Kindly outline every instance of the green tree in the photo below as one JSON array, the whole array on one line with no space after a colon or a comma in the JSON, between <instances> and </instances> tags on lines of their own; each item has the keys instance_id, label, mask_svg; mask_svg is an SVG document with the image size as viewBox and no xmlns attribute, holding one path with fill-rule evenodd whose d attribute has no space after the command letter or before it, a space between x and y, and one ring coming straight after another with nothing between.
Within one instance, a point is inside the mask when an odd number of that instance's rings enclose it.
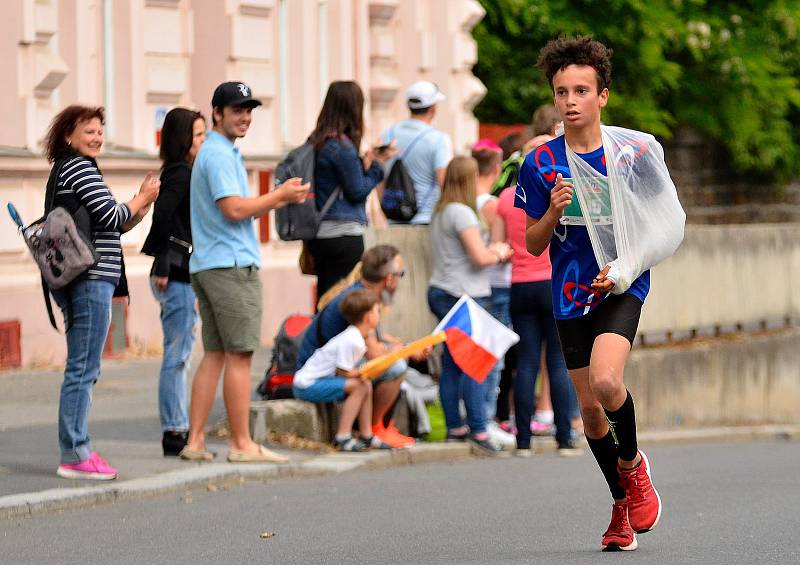
<instances>
[{"instance_id":1,"label":"green tree","mask_svg":"<svg viewBox=\"0 0 800 565\"><path fill-rule=\"evenodd\" d=\"M503 123L528 122L535 107L552 100L552 92L541 72L535 67L538 54L547 41L559 35L591 35L614 49L613 85L603 121L650 132L668 139L679 125L686 124L724 145L730 154L733 171L762 174L767 181L784 180L800 173L800 119L800 40L800 2L785 0L742 1L726 2L710 0L555 0L544 2L533 0L480 0L487 14L473 32L478 45L478 62L473 72L487 85L488 93L475 112L480 121Z\"/></svg>"}]
</instances>

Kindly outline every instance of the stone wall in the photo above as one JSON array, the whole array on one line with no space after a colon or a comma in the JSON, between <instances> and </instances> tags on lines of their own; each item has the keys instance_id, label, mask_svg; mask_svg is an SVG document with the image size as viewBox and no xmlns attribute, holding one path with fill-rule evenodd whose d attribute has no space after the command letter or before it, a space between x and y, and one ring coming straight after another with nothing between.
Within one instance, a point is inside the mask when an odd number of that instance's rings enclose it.
<instances>
[{"instance_id":1,"label":"stone wall","mask_svg":"<svg viewBox=\"0 0 800 565\"><path fill-rule=\"evenodd\" d=\"M634 349L625 371L625 382L637 401L637 423L641 428L658 429L682 426L687 427L799 423L800 416L800 329L795 328L779 332L759 335L749 334L697 342L692 345Z\"/></svg>"},{"instance_id":2,"label":"stone wall","mask_svg":"<svg viewBox=\"0 0 800 565\"><path fill-rule=\"evenodd\" d=\"M651 291L644 308L640 325L640 334L661 339L666 332L678 338L683 334L704 334L736 329L778 324L800 319L800 298L794 290L794 285L800 278L800 224L763 224L727 226L687 226L685 239L675 256L653 269ZM367 246L385 242L397 245L407 262L406 276L401 283L396 300L397 305L385 320L385 329L407 340L418 338L431 330L436 324L428 309L426 295L430 270L431 253L428 228L420 226L392 226L386 229L369 230L366 237Z\"/></svg>"}]
</instances>

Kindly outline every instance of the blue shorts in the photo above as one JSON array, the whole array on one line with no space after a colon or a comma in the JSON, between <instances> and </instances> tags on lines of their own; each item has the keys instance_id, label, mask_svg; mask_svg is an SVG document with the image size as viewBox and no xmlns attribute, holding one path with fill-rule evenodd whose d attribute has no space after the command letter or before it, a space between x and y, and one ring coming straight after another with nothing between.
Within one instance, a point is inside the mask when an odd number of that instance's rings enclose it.
<instances>
[{"instance_id":1,"label":"blue shorts","mask_svg":"<svg viewBox=\"0 0 800 565\"><path fill-rule=\"evenodd\" d=\"M306 401L318 403L327 402L334 402L344 400L346 396L345 391L345 384L348 379L344 377L334 376L319 379L306 388L293 387L293 393L295 398Z\"/></svg>"}]
</instances>

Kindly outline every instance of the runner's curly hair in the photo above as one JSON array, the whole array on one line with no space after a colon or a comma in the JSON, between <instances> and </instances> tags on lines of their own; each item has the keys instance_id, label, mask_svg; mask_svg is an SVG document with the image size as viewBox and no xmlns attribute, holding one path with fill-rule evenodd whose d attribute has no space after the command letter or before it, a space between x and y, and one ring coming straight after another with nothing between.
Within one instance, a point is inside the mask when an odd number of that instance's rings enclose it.
<instances>
[{"instance_id":1,"label":"runner's curly hair","mask_svg":"<svg viewBox=\"0 0 800 565\"><path fill-rule=\"evenodd\" d=\"M552 89L554 75L572 64L589 66L595 69L597 76L598 93L611 86L611 74L612 68L611 59L614 52L602 43L587 36L580 36L572 38L562 37L549 41L540 53L537 65L545 74Z\"/></svg>"}]
</instances>

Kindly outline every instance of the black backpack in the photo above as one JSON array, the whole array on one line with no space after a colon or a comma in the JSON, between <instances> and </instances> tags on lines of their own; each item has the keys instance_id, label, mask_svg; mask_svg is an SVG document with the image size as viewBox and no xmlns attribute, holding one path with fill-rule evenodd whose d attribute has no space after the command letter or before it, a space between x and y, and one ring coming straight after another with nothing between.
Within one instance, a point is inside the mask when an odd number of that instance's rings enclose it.
<instances>
[{"instance_id":1,"label":"black backpack","mask_svg":"<svg viewBox=\"0 0 800 565\"><path fill-rule=\"evenodd\" d=\"M408 223L417 213L419 208L416 197L416 188L414 182L403 163L403 159L420 139L433 128L428 128L416 136L406 149L395 161L385 181L381 201L381 208L387 219L399 222Z\"/></svg>"},{"instance_id":2,"label":"black backpack","mask_svg":"<svg viewBox=\"0 0 800 565\"><path fill-rule=\"evenodd\" d=\"M292 388L298 353L306 330L312 321L312 317L304 315L296 314L285 319L275 337L270 365L267 369L263 381L258 385L257 392L264 399L276 399L293 398Z\"/></svg>"},{"instance_id":3,"label":"black backpack","mask_svg":"<svg viewBox=\"0 0 800 565\"><path fill-rule=\"evenodd\" d=\"M333 191L320 210L316 204L314 189L314 172L316 161L316 153L313 143L307 142L289 152L285 159L278 164L275 170L275 182L276 186L293 177L298 177L312 185L305 202L298 204L289 204L276 210L276 222L278 234L281 240L287 241L302 240L311 240L315 238L321 221L341 192L339 186Z\"/></svg>"}]
</instances>

